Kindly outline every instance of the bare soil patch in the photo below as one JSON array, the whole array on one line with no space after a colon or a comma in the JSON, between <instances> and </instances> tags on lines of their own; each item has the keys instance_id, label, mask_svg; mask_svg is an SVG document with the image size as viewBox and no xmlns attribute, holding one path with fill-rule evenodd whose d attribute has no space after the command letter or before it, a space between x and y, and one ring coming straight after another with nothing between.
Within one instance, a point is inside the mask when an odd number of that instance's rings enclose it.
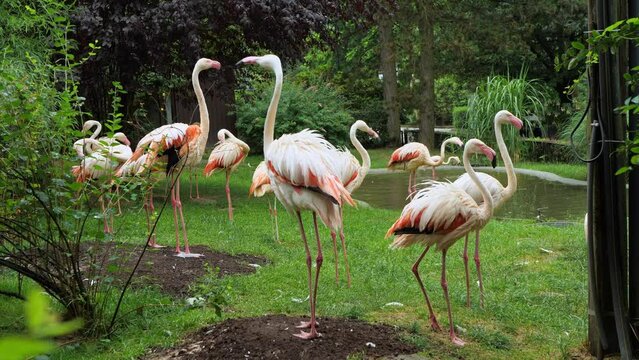
<instances>
[{"instance_id":1,"label":"bare soil patch","mask_svg":"<svg viewBox=\"0 0 639 360\"><path fill-rule=\"evenodd\" d=\"M299 322L308 318L279 315L268 315L262 317L233 319L205 327L188 337L188 341L170 349L153 349L143 360L193 359L197 360L212 359L346 359L349 355L366 359L417 353L419 349L402 341L400 330L388 325L367 323L359 320L336 318L318 318L318 329L323 337L311 340L302 340L292 335L300 331L295 327Z\"/></svg>"},{"instance_id":2,"label":"bare soil patch","mask_svg":"<svg viewBox=\"0 0 639 360\"><path fill-rule=\"evenodd\" d=\"M196 245L191 247L191 253L202 253L205 257L191 258L183 258L175 256L174 247L169 247L158 249L151 248L147 249L134 276L133 286L146 286L150 284L159 286L162 291L177 297L186 295L190 284L194 283L212 269L219 268L219 277L237 274L250 274L256 271L257 265L262 266L268 263L265 258L246 254L233 255L212 251L207 246ZM92 243L83 246L83 250L101 263L105 264L104 268L110 269L109 273L120 281L125 281L136 262L142 250L141 246L119 243Z\"/></svg>"}]
</instances>

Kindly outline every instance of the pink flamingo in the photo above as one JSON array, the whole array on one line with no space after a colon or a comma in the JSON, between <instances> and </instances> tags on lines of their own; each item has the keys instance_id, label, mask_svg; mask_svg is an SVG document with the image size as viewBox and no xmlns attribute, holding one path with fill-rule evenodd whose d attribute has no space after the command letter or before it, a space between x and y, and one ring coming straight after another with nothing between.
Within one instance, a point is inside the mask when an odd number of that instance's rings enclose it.
<instances>
[{"instance_id":1,"label":"pink flamingo","mask_svg":"<svg viewBox=\"0 0 639 360\"><path fill-rule=\"evenodd\" d=\"M432 245L436 245L438 249L442 251L442 261L441 284L447 304L449 324L449 335L453 343L457 345L464 345L464 341L455 335L446 277L446 254L448 249L459 239L471 231L483 228L491 218L493 209L492 199L487 189L480 181L470 164L469 157L473 153L483 153L495 164L495 151L477 139L470 139L464 147L463 163L466 171L477 186L483 197L483 205L478 205L469 194L451 183L445 182L430 181L430 186L417 192L411 202L405 206L400 217L387 232L386 237L395 236L391 248L403 248L418 243L425 245L425 249L414 264L412 270L419 284L426 301L430 316L431 327L435 330L441 330L435 316L418 270L419 264Z\"/></svg>"},{"instance_id":2,"label":"pink flamingo","mask_svg":"<svg viewBox=\"0 0 639 360\"><path fill-rule=\"evenodd\" d=\"M71 171L76 178L76 182L83 182L94 179L103 179L107 177L112 177L116 168L126 162L132 156L132 152L129 145L120 143L119 141L125 141L129 143L125 135L121 133L116 133L113 139L109 139L110 145L105 145L105 141L100 141L90 138L78 140L84 142L83 151L78 151L78 155L82 154L84 156L80 165L72 167ZM112 216L109 224L106 213L103 197L100 195L100 201L104 218L104 232L109 234L113 233Z\"/></svg>"},{"instance_id":3,"label":"pink flamingo","mask_svg":"<svg viewBox=\"0 0 639 360\"><path fill-rule=\"evenodd\" d=\"M256 168L253 175L251 185L249 191L249 196L261 197L268 193L273 193L268 174L268 169L265 162L261 161ZM279 231L277 211L277 201L275 200L272 206L270 200L268 200L269 210L272 220L272 225L274 224L275 241L280 244L279 235Z\"/></svg>"},{"instance_id":4,"label":"pink flamingo","mask_svg":"<svg viewBox=\"0 0 639 360\"><path fill-rule=\"evenodd\" d=\"M158 162L166 164L165 169L173 185L171 189L171 199L175 229L176 249L177 256L184 257L198 257L203 255L190 252L180 196L180 186L179 177L190 155L195 152L202 140L208 136L209 120L207 107L199 81L199 73L204 70L211 69L219 70L221 66L219 62L205 58L201 58L196 62L192 75L192 83L200 111L200 124L175 123L159 127L149 133L140 140L132 157L123 165L123 169L130 169L130 163L138 161L142 156L146 155L146 161L138 170L137 174L147 171L151 171ZM150 220L153 210L152 189L148 195L148 199L144 206L147 213L147 222L150 230ZM180 242L178 213L180 218L185 247L184 252L180 251ZM159 247L152 235L148 246ZM124 170L120 169L115 176L122 176Z\"/></svg>"},{"instance_id":5,"label":"pink flamingo","mask_svg":"<svg viewBox=\"0 0 639 360\"><path fill-rule=\"evenodd\" d=\"M477 175L481 182L488 190L491 196L495 209L498 208L513 196L517 188L517 180L512 161L510 157L503 138L501 127L504 124L510 124L520 130L524 123L518 118L506 110L501 110L494 116L494 128L496 139L502 159L506 170L508 183L505 188L496 178L484 173L478 172ZM483 201L481 193L468 174L464 174L454 181L454 184L466 192L479 204ZM480 239L480 230L476 229L475 252L474 259L477 271L480 291L480 307L484 308L484 293L482 277L480 269L479 243ZM465 268L467 295L467 306L470 307L470 280L468 266L468 234L465 235L463 258Z\"/></svg>"},{"instance_id":6,"label":"pink flamingo","mask_svg":"<svg viewBox=\"0 0 639 360\"><path fill-rule=\"evenodd\" d=\"M210 155L204 170L204 173L207 177L219 170L225 170L226 174L226 191L228 206L228 212L229 220L233 222L233 212L230 189L230 174L237 169L250 150L249 146L244 142L236 137L229 131L225 129L221 129L218 133L218 142L215 146Z\"/></svg>"},{"instance_id":7,"label":"pink flamingo","mask_svg":"<svg viewBox=\"0 0 639 360\"><path fill-rule=\"evenodd\" d=\"M282 85L282 70L280 60L276 55L266 55L261 57L251 56L241 60L236 64L257 64L274 72L276 79L273 97L267 112L264 130L264 154L272 188L277 198L290 213L295 213L298 221L301 235L305 247L311 317L309 322L303 322L298 328L310 328L309 332L302 331L294 336L306 339L312 339L321 336L317 331L316 304L319 276L323 259L322 250L317 223L317 214L322 222L330 228L337 228L341 223L339 207L345 201L354 206L352 198L340 180L337 172L332 165L334 158L339 155L337 149L316 132L306 129L294 134L286 134L274 141L274 132L275 118ZM301 210L308 210L312 212L314 228L317 244L316 270L314 282L312 276L312 260L301 216Z\"/></svg>"},{"instance_id":8,"label":"pink flamingo","mask_svg":"<svg viewBox=\"0 0 639 360\"><path fill-rule=\"evenodd\" d=\"M339 157L334 160L336 170L341 181L350 194L360 187L365 177L370 169L371 161L368 153L356 136L357 130L365 132L373 138L379 138L378 134L372 129L362 120L358 120L352 124L349 135L351 142L362 158L361 166L358 160L350 151L345 149L339 152ZM335 269L336 283L339 283L338 262L336 235L336 230L339 230L346 270L348 287L351 287L351 280L344 234L342 225L340 224L339 229L331 229L331 237L333 242L333 246L335 261ZM343 220L342 208L340 208L340 218Z\"/></svg>"},{"instance_id":9,"label":"pink flamingo","mask_svg":"<svg viewBox=\"0 0 639 360\"><path fill-rule=\"evenodd\" d=\"M452 137L445 140L441 145L440 156L431 156L427 147L421 143L415 142L410 142L395 150L392 154L387 166L390 169L404 169L409 171L408 195L412 194L415 190L416 180L416 172L419 167L424 166L430 166L432 169L432 178L436 179L435 167L444 164L445 148L448 143L452 143L459 146L463 146L463 142L457 137ZM460 159L454 157L457 161Z\"/></svg>"}]
</instances>

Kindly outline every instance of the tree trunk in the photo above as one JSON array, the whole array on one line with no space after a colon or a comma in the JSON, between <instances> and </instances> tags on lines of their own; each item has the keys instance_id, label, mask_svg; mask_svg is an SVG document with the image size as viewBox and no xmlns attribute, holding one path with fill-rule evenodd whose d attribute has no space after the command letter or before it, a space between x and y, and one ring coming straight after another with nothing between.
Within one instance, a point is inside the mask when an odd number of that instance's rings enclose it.
<instances>
[{"instance_id":1,"label":"tree trunk","mask_svg":"<svg viewBox=\"0 0 639 360\"><path fill-rule=\"evenodd\" d=\"M434 80L434 59L433 55L434 39L434 8L432 0L426 0L421 2L421 6L417 6L417 16L421 17L418 19L419 37L419 52L420 50L418 69L418 74L420 82L419 91L420 95L418 101L420 134L419 132L419 140L429 148L434 146L434 137L435 115L434 109L435 105Z\"/></svg>"},{"instance_id":2,"label":"tree trunk","mask_svg":"<svg viewBox=\"0 0 639 360\"><path fill-rule=\"evenodd\" d=\"M380 62L381 72L383 76L383 89L384 103L388 118L387 122L388 144L395 146L400 145L400 120L398 92L396 68L396 51L393 39L393 17L388 14L380 14L378 24L379 28L380 54Z\"/></svg>"}]
</instances>

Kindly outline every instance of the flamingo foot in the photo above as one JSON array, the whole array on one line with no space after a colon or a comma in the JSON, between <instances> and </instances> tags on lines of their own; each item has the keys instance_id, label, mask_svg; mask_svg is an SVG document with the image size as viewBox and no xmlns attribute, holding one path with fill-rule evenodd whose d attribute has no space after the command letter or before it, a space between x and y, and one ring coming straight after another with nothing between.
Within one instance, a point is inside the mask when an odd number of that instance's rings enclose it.
<instances>
[{"instance_id":1,"label":"flamingo foot","mask_svg":"<svg viewBox=\"0 0 639 360\"><path fill-rule=\"evenodd\" d=\"M193 258L204 257L204 255L203 254L193 253L188 252L190 253L180 251L180 252L175 255L176 257L187 258Z\"/></svg>"},{"instance_id":2,"label":"flamingo foot","mask_svg":"<svg viewBox=\"0 0 639 360\"><path fill-rule=\"evenodd\" d=\"M311 321L305 322L307 321L302 321L301 320L300 325L296 326L296 328L311 328ZM315 326L319 326L319 322L315 321Z\"/></svg>"},{"instance_id":3,"label":"flamingo foot","mask_svg":"<svg viewBox=\"0 0 639 360\"><path fill-rule=\"evenodd\" d=\"M454 332L451 332L450 336L452 344L459 346L463 346L465 345L465 341L460 338L456 336Z\"/></svg>"},{"instance_id":4,"label":"flamingo foot","mask_svg":"<svg viewBox=\"0 0 639 360\"><path fill-rule=\"evenodd\" d=\"M435 317L433 315L430 319L431 327L434 331L440 331L442 330Z\"/></svg>"},{"instance_id":5,"label":"flamingo foot","mask_svg":"<svg viewBox=\"0 0 639 360\"><path fill-rule=\"evenodd\" d=\"M306 332L302 331L300 333L296 334L292 335L294 336L303 339L308 340L321 337L322 335L319 333L313 328L312 328L310 332Z\"/></svg>"},{"instance_id":6,"label":"flamingo foot","mask_svg":"<svg viewBox=\"0 0 639 360\"><path fill-rule=\"evenodd\" d=\"M157 244L158 243L149 243L149 245L148 246L152 248L160 249L161 248L165 248L165 246Z\"/></svg>"}]
</instances>

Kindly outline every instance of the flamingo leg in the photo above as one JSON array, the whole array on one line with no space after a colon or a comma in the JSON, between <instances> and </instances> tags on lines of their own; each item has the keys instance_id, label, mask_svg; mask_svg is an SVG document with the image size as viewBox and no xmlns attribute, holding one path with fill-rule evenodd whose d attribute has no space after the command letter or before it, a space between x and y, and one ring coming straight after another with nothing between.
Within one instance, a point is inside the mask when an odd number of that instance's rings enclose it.
<instances>
[{"instance_id":1,"label":"flamingo leg","mask_svg":"<svg viewBox=\"0 0 639 360\"><path fill-rule=\"evenodd\" d=\"M432 168L432 177L435 181L437 178L436 171L434 166L430 167Z\"/></svg>"},{"instance_id":2,"label":"flamingo leg","mask_svg":"<svg viewBox=\"0 0 639 360\"><path fill-rule=\"evenodd\" d=\"M233 222L233 211L231 199L230 184L229 186L230 180L230 173L228 170L226 173L226 186L225 188L227 197L228 209L229 220Z\"/></svg>"},{"instance_id":3,"label":"flamingo leg","mask_svg":"<svg viewBox=\"0 0 639 360\"><path fill-rule=\"evenodd\" d=\"M200 199L199 190L199 184L198 186L199 179L199 175L197 173L193 176L195 176L195 180L196 194L196 199Z\"/></svg>"},{"instance_id":4,"label":"flamingo leg","mask_svg":"<svg viewBox=\"0 0 639 360\"><path fill-rule=\"evenodd\" d=\"M153 187L151 187L148 195L148 199L144 206L146 211L147 217L147 224L148 230L150 235L149 246L155 248L163 248L164 246L157 244L156 234L155 232L151 233L152 228L151 223L152 215L154 214L153 193Z\"/></svg>"},{"instance_id":5,"label":"flamingo leg","mask_svg":"<svg viewBox=\"0 0 639 360\"><path fill-rule=\"evenodd\" d=\"M484 291L482 278L480 265L479 246L480 236L480 232L478 229L476 232L475 251L475 253L474 258L478 275L478 279L480 291L480 308L484 308Z\"/></svg>"},{"instance_id":6,"label":"flamingo leg","mask_svg":"<svg viewBox=\"0 0 639 360\"><path fill-rule=\"evenodd\" d=\"M193 183L193 175L194 177L193 171L190 171L189 174L189 198L192 199L193 199L192 193Z\"/></svg>"},{"instance_id":7,"label":"flamingo leg","mask_svg":"<svg viewBox=\"0 0 639 360\"><path fill-rule=\"evenodd\" d=\"M315 328L317 325L315 318L314 308L315 310L314 301L313 291L312 276L312 259L305 232L300 212L296 210L296 213L300 229L302 240L303 238L306 255L307 272L309 292L309 301L311 309L311 321L307 323L302 321L301 325L297 328L305 328L310 327L311 329L310 334L302 331L298 334L293 335L305 339L311 339L319 336ZM319 252L318 255L319 258Z\"/></svg>"},{"instance_id":8,"label":"flamingo leg","mask_svg":"<svg viewBox=\"0 0 639 360\"><path fill-rule=\"evenodd\" d=\"M413 171L413 179L411 191L411 194L414 194L416 190L417 178L417 172L416 174L417 169Z\"/></svg>"},{"instance_id":9,"label":"flamingo leg","mask_svg":"<svg viewBox=\"0 0 639 360\"><path fill-rule=\"evenodd\" d=\"M119 184L116 184L115 191L117 199L117 203L118 211L117 215L119 216L123 214L122 213L120 201Z\"/></svg>"},{"instance_id":10,"label":"flamingo leg","mask_svg":"<svg viewBox=\"0 0 639 360\"><path fill-rule=\"evenodd\" d=\"M277 206L276 208L277 203L277 199L274 199L273 210L273 214L275 222L275 229L276 241L277 243L281 243L280 239L279 238L279 228L278 221Z\"/></svg>"},{"instance_id":11,"label":"flamingo leg","mask_svg":"<svg viewBox=\"0 0 639 360\"><path fill-rule=\"evenodd\" d=\"M173 211L174 226L175 230L176 246L175 252L179 254L181 252L180 247L179 227L178 223L177 206L176 190L177 184L173 184L171 188L171 199ZM174 180L174 176L175 175L171 174L170 181L173 182Z\"/></svg>"},{"instance_id":12,"label":"flamingo leg","mask_svg":"<svg viewBox=\"0 0 639 360\"><path fill-rule=\"evenodd\" d=\"M470 280L468 264L468 234L466 234L465 238L463 254L463 259L465 271L466 283L466 291L467 293L466 306L469 307L471 306L470 297Z\"/></svg>"},{"instance_id":13,"label":"flamingo leg","mask_svg":"<svg viewBox=\"0 0 639 360\"><path fill-rule=\"evenodd\" d=\"M437 331L441 331L441 328L438 323L433 310L428 296L422 281L419 274L419 265L427 252L431 248L428 245L426 248L412 267L412 271L416 278L420 286L422 292L425 298L426 303L429 311L429 316L431 324L432 329Z\"/></svg>"},{"instance_id":14,"label":"flamingo leg","mask_svg":"<svg viewBox=\"0 0 639 360\"><path fill-rule=\"evenodd\" d=\"M408 186L407 193L408 191L408 196L412 198L412 183L413 171L412 171L410 172L409 173L409 177Z\"/></svg>"},{"instance_id":15,"label":"flamingo leg","mask_svg":"<svg viewBox=\"0 0 639 360\"><path fill-rule=\"evenodd\" d=\"M339 284L338 260L338 254L336 236L336 232L332 229L331 228L330 235L332 240L334 257L335 261L335 280L336 284Z\"/></svg>"},{"instance_id":16,"label":"flamingo leg","mask_svg":"<svg viewBox=\"0 0 639 360\"><path fill-rule=\"evenodd\" d=\"M103 215L103 223L104 221L103 232L106 234L111 234L112 232L109 226L109 224L106 207L105 208L104 200L103 196L100 196L100 202Z\"/></svg>"},{"instance_id":17,"label":"flamingo leg","mask_svg":"<svg viewBox=\"0 0 639 360\"><path fill-rule=\"evenodd\" d=\"M449 297L447 280L446 279L446 262L445 264L447 250L442 250L442 263L441 284L444 294L447 305L449 324L449 333L451 340L455 345L462 346L466 343L463 340L456 336L454 329L454 324L453 324L451 307Z\"/></svg>"},{"instance_id":18,"label":"flamingo leg","mask_svg":"<svg viewBox=\"0 0 639 360\"><path fill-rule=\"evenodd\" d=\"M345 238L343 228L343 209L340 205L340 237L343 253L344 260L345 262L345 266L347 277L347 285L350 289L351 285L351 279L349 266L346 246L345 242Z\"/></svg>"},{"instance_id":19,"label":"flamingo leg","mask_svg":"<svg viewBox=\"0 0 639 360\"><path fill-rule=\"evenodd\" d=\"M176 187L177 209L178 207L180 217L183 234L184 241L185 245L185 249L184 253L187 255L191 255L188 240L182 206L180 195L180 183L179 176L176 181ZM196 257L200 255L192 254Z\"/></svg>"}]
</instances>

